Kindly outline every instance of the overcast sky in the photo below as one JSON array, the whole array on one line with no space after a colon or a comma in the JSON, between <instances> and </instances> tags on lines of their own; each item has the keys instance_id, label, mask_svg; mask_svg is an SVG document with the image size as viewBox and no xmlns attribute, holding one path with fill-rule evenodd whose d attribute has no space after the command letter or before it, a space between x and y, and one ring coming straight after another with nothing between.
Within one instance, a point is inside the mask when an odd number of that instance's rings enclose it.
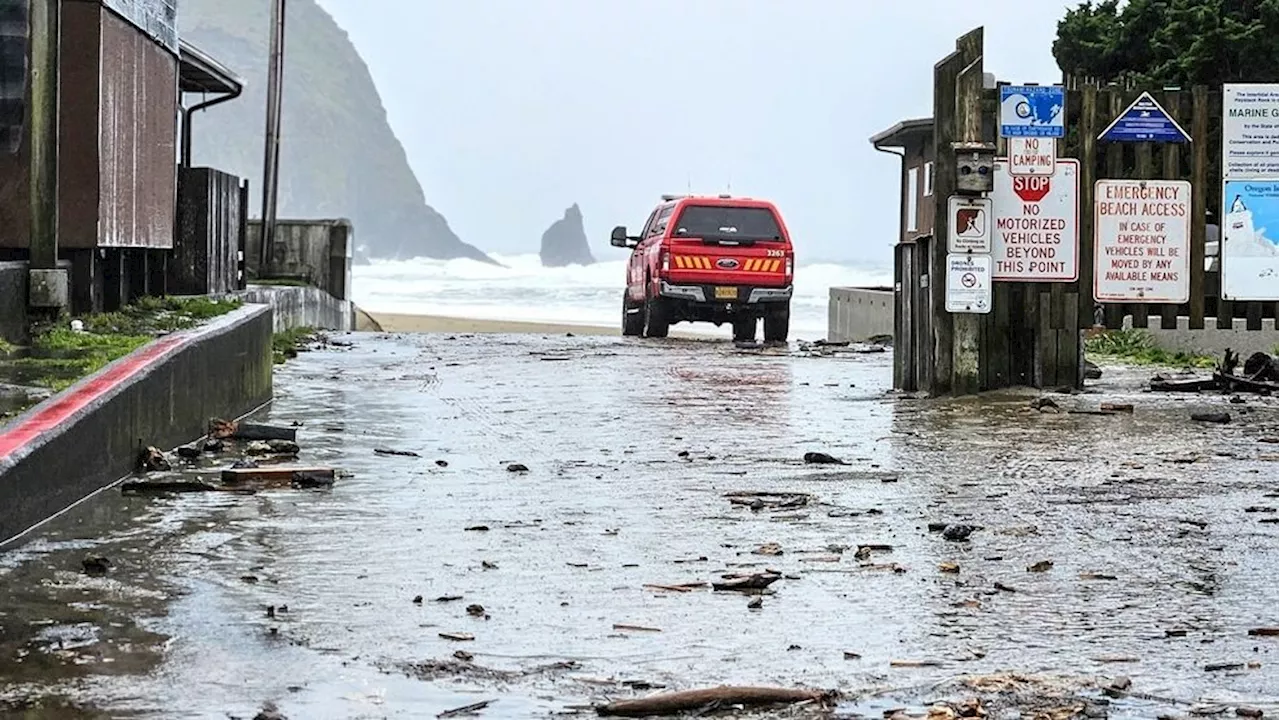
<instances>
[{"instance_id":1,"label":"overcast sky","mask_svg":"<svg viewBox=\"0 0 1280 720\"><path fill-rule=\"evenodd\" d=\"M905 118L931 115L932 65L954 47L954 39L978 24L986 26L986 69L1006 81L1051 83L1061 81L1049 49L1066 4L1057 0L992 0L966 4L937 0L319 0L349 33L370 68L390 118L429 199L464 240L488 251L506 254L536 252L541 233L573 202L580 203L593 248L607 259L607 232L614 224L640 225L662 192L725 192L771 198L781 206L803 259L862 260L889 263L896 232L897 159L873 151L867 137Z\"/></svg>"}]
</instances>

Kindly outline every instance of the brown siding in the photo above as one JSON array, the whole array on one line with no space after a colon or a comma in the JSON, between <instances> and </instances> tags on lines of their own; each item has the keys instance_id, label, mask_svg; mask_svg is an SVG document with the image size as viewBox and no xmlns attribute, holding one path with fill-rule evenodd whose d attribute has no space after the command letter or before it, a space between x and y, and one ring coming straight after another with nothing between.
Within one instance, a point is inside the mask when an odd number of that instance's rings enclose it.
<instances>
[{"instance_id":1,"label":"brown siding","mask_svg":"<svg viewBox=\"0 0 1280 720\"><path fill-rule=\"evenodd\" d=\"M61 38L59 145L59 239L61 247L76 248L92 247L96 238L97 222L97 115L99 59L99 9L96 3L69 0L63 3ZM0 248L26 248L29 243L29 132L25 132L19 153L0 156Z\"/></svg>"},{"instance_id":2,"label":"brown siding","mask_svg":"<svg viewBox=\"0 0 1280 720\"><path fill-rule=\"evenodd\" d=\"M102 9L102 63L100 129L101 172L99 218L99 246L172 248L176 183L176 133L177 65L175 57L110 11Z\"/></svg>"}]
</instances>

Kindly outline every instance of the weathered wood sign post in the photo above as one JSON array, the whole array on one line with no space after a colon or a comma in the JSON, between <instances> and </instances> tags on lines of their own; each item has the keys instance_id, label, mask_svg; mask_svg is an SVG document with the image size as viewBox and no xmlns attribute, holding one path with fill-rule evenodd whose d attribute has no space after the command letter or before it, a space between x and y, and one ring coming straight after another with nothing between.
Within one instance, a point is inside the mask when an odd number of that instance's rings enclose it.
<instances>
[{"instance_id":1,"label":"weathered wood sign post","mask_svg":"<svg viewBox=\"0 0 1280 720\"><path fill-rule=\"evenodd\" d=\"M1099 326L1118 330L1130 317L1133 327L1146 328L1154 315L1163 329L1204 329L1206 315L1216 314L1216 326L1230 328L1235 317L1244 317L1247 330L1261 330L1263 318L1276 318L1280 281L1280 255L1273 225L1280 199L1280 90L1273 84L1147 91L1068 78L1063 85L1045 86L984 82L982 28L958 38L955 50L935 65L931 144L911 157L932 169L932 188L915 197L931 205L931 236L903 236L912 251L898 254L895 327L904 329L895 346L895 385L932 394L963 394L1016 385L1080 387L1084 381L1083 330ZM1207 208L1221 208L1225 275L1206 264ZM1223 115L1222 138L1210 134L1210 116ZM1221 150L1222 163L1212 167L1209 158Z\"/></svg>"}]
</instances>

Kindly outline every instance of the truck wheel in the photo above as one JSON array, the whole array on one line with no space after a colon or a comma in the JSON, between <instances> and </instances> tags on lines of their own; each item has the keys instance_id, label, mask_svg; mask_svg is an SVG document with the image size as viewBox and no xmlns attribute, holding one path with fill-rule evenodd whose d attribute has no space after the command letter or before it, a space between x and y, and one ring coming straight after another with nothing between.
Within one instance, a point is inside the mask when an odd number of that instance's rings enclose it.
<instances>
[{"instance_id":1,"label":"truck wheel","mask_svg":"<svg viewBox=\"0 0 1280 720\"><path fill-rule=\"evenodd\" d=\"M664 338L668 335L670 323L669 307L665 298L659 297L651 297L646 300L643 309L644 328L643 333L645 337L654 338Z\"/></svg>"},{"instance_id":2,"label":"truck wheel","mask_svg":"<svg viewBox=\"0 0 1280 720\"><path fill-rule=\"evenodd\" d=\"M733 330L733 340L736 342L754 342L756 337L757 323L757 318L753 316L742 316L734 319L732 324Z\"/></svg>"},{"instance_id":3,"label":"truck wheel","mask_svg":"<svg viewBox=\"0 0 1280 720\"><path fill-rule=\"evenodd\" d=\"M788 304L764 314L764 339L766 343L787 343L789 332L789 323L790 309Z\"/></svg>"},{"instance_id":4,"label":"truck wheel","mask_svg":"<svg viewBox=\"0 0 1280 720\"><path fill-rule=\"evenodd\" d=\"M622 325L622 335L625 337L638 337L642 335L644 329L645 317L644 312L642 307L632 303L629 299L626 291L624 291Z\"/></svg>"}]
</instances>

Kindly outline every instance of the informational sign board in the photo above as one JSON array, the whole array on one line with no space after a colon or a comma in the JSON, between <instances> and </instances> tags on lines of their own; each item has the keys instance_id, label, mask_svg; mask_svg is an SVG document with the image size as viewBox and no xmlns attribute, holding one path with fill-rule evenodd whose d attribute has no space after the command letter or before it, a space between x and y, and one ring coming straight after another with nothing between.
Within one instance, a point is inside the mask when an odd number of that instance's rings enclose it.
<instances>
[{"instance_id":1,"label":"informational sign board","mask_svg":"<svg viewBox=\"0 0 1280 720\"><path fill-rule=\"evenodd\" d=\"M1010 174L1014 176L1045 176L1054 174L1056 170L1056 141L1051 138L1009 138L1007 142L1008 150L1008 165Z\"/></svg>"},{"instance_id":2,"label":"informational sign board","mask_svg":"<svg viewBox=\"0 0 1280 720\"><path fill-rule=\"evenodd\" d=\"M1247 179L1280 179L1280 84L1226 84L1223 93L1222 144L1223 152L1222 166L1224 180Z\"/></svg>"},{"instance_id":3,"label":"informational sign board","mask_svg":"<svg viewBox=\"0 0 1280 720\"><path fill-rule=\"evenodd\" d=\"M1009 171L1008 162L997 161L993 177L992 205L995 218L992 245L995 280L1033 282L1071 282L1078 279L1079 215L1079 162L1073 159L1059 159L1053 176L1015 177Z\"/></svg>"},{"instance_id":4,"label":"informational sign board","mask_svg":"<svg viewBox=\"0 0 1280 720\"><path fill-rule=\"evenodd\" d=\"M1028 137L1065 138L1065 92L1062 86L1000 86L1000 135L1005 138Z\"/></svg>"},{"instance_id":5,"label":"informational sign board","mask_svg":"<svg viewBox=\"0 0 1280 720\"><path fill-rule=\"evenodd\" d=\"M1095 187L1095 249L1094 296L1098 302L1183 303L1189 300L1190 276L1191 184L1185 181L1153 180L1098 180Z\"/></svg>"},{"instance_id":6,"label":"informational sign board","mask_svg":"<svg viewBox=\"0 0 1280 720\"><path fill-rule=\"evenodd\" d=\"M1192 139L1186 132L1149 93L1144 92L1098 136L1099 140L1110 142L1190 143Z\"/></svg>"},{"instance_id":7,"label":"informational sign board","mask_svg":"<svg viewBox=\"0 0 1280 720\"><path fill-rule=\"evenodd\" d=\"M947 254L947 281L945 299L945 311L953 313L985 314L990 312L992 305L992 292L991 259L990 255L974 254Z\"/></svg>"},{"instance_id":8,"label":"informational sign board","mask_svg":"<svg viewBox=\"0 0 1280 720\"><path fill-rule=\"evenodd\" d=\"M979 253L991 253L992 222L992 201L987 198L972 198L952 195L948 200L948 251L952 253L974 252Z\"/></svg>"},{"instance_id":9,"label":"informational sign board","mask_svg":"<svg viewBox=\"0 0 1280 720\"><path fill-rule=\"evenodd\" d=\"M1229 180L1224 185L1220 254L1222 296L1229 300L1275 301L1280 298L1280 180Z\"/></svg>"}]
</instances>

